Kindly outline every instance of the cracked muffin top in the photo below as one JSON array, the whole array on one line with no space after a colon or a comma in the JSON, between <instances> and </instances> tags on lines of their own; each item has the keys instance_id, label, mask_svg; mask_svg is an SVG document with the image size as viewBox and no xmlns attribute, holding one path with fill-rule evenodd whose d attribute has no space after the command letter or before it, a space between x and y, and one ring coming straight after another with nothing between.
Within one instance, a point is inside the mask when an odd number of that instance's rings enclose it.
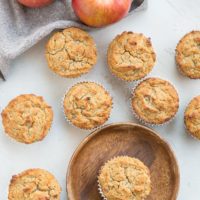
<instances>
[{"instance_id":1,"label":"cracked muffin top","mask_svg":"<svg viewBox=\"0 0 200 200\"><path fill-rule=\"evenodd\" d=\"M46 57L48 64L49 68L59 75L65 77L70 78L74 78L86 73L96 64L97 60L97 51L95 43L93 39L89 34L82 30L74 27L70 27L60 32L55 33L49 40L46 46Z\"/></svg>"},{"instance_id":2,"label":"cracked muffin top","mask_svg":"<svg viewBox=\"0 0 200 200\"><path fill-rule=\"evenodd\" d=\"M140 119L145 122L152 124L162 124L170 120L170 119L174 117L178 110L179 106L179 98L177 92L173 86L167 81L157 78L148 78L140 83L134 90L134 93L132 99L132 107L134 112L138 117Z\"/></svg>"},{"instance_id":3,"label":"cracked muffin top","mask_svg":"<svg viewBox=\"0 0 200 200\"><path fill-rule=\"evenodd\" d=\"M109 118L112 107L112 99L108 92L100 85L92 82L80 82L72 87L66 94L64 98L64 111L67 118L72 124L80 128L85 129L92 129L97 127L105 123L108 119Z\"/></svg>"},{"instance_id":4,"label":"cracked muffin top","mask_svg":"<svg viewBox=\"0 0 200 200\"><path fill-rule=\"evenodd\" d=\"M25 143L28 144L42 140L47 134L49 129L50 129L53 118L53 112L51 107L44 101L42 97L34 95L35 94L25 94L23 95L17 96L17 97L10 101L6 108L2 111L1 116L2 114L2 120L5 131L8 135L19 142Z\"/></svg>"},{"instance_id":5,"label":"cracked muffin top","mask_svg":"<svg viewBox=\"0 0 200 200\"><path fill-rule=\"evenodd\" d=\"M122 34L117 36L111 43L109 46L107 56L109 68L110 68L111 72L121 79L127 81L133 81L138 80L145 77L152 69L154 65L156 60L156 56L151 43L150 39L145 37L143 34L141 34L130 32L123 32Z\"/></svg>"},{"instance_id":6,"label":"cracked muffin top","mask_svg":"<svg viewBox=\"0 0 200 200\"><path fill-rule=\"evenodd\" d=\"M179 68L183 75L193 79L199 79L200 77L200 31L192 31L184 36L179 42L176 48L176 61Z\"/></svg>"},{"instance_id":7,"label":"cracked muffin top","mask_svg":"<svg viewBox=\"0 0 200 200\"><path fill-rule=\"evenodd\" d=\"M146 166L139 160L138 159L126 156L121 156L113 159L109 161L104 165L100 171L100 175L99 175L98 179L103 196L108 200L143 200L150 194L151 188L150 172L147 166Z\"/></svg>"},{"instance_id":8,"label":"cracked muffin top","mask_svg":"<svg viewBox=\"0 0 200 200\"><path fill-rule=\"evenodd\" d=\"M61 186L60 188L59 184L53 175L47 171L42 169L29 169L17 175L13 176L10 183L9 188L8 200L60 200Z\"/></svg>"},{"instance_id":9,"label":"cracked muffin top","mask_svg":"<svg viewBox=\"0 0 200 200\"><path fill-rule=\"evenodd\" d=\"M200 96L196 96L198 97L193 98L187 107L185 111L184 118L184 120L186 128L191 135L198 139L200 139Z\"/></svg>"}]
</instances>

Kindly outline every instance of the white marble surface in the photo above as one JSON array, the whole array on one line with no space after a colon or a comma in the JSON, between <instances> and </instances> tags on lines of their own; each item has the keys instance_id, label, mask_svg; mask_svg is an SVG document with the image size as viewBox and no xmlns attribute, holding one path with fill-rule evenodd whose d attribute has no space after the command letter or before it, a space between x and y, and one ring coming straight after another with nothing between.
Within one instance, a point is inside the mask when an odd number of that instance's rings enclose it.
<instances>
[{"instance_id":1,"label":"white marble surface","mask_svg":"<svg viewBox=\"0 0 200 200\"><path fill-rule=\"evenodd\" d=\"M52 128L48 136L41 142L30 145L23 145L12 140L5 135L1 124L0 127L0 199L4 200L7 199L7 192L9 181L12 175L18 173L27 168L44 168L55 174L61 185L63 190L61 200L66 199L65 184L65 177L68 163L71 156L75 149L82 139L88 135L89 131L82 131L73 127L66 122L63 115L61 105L61 99L66 89L72 84L81 80L94 80L104 84L114 97L114 108L109 122L130 121L136 122L129 109L128 100L130 93L129 88L134 84L127 84L118 80L109 73L106 66L106 54L107 46L114 36L122 31L129 30L143 33L151 38L157 54L157 63L150 76L158 76L169 80L174 84L178 91L180 96L180 108L176 118L171 124L161 127L155 128L159 133L163 137L170 143L177 157L180 166L181 180L180 190L178 200L199 200L200 174L199 168L200 164L200 142L188 136L184 130L183 117L184 108L193 96L200 95L200 81L196 80L191 80L180 75L176 68L174 58L174 50L179 39L186 33L194 29L200 29L200 11L200 0L149 0L149 7L147 11L135 13L114 25L91 33L94 37L98 47L99 55L98 63L90 73L78 79L71 80L58 77L53 74L47 67L44 56L44 48L47 38L18 58L13 62L7 82L0 82L0 109L4 108L11 99L16 96L23 93L34 93L43 96L53 108L55 114Z\"/></svg>"}]
</instances>

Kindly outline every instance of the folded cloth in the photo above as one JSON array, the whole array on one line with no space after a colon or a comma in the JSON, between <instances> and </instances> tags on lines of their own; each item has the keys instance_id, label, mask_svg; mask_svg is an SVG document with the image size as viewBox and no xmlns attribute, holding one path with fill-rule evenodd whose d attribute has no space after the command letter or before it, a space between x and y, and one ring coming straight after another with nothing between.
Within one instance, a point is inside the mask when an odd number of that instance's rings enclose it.
<instances>
[{"instance_id":1,"label":"folded cloth","mask_svg":"<svg viewBox=\"0 0 200 200\"><path fill-rule=\"evenodd\" d=\"M10 64L13 59L31 47L55 29L65 28L72 26L81 27L85 29L89 29L90 28L80 23L78 19L75 15L71 6L71 0L55 0L54 3L46 7L42 8L35 9L27 8L21 5L15 0L1 0L0 3L0 67L0 77L5 79L6 75L7 76ZM136 9L143 1L141 0L134 0L131 10Z\"/></svg>"}]
</instances>

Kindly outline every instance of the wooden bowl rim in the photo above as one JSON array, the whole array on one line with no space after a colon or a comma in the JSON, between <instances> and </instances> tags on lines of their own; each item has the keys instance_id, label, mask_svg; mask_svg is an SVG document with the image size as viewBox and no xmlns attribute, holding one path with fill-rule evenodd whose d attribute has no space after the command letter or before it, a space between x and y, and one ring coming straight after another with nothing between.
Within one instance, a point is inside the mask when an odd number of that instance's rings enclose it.
<instances>
[{"instance_id":1,"label":"wooden bowl rim","mask_svg":"<svg viewBox=\"0 0 200 200\"><path fill-rule=\"evenodd\" d=\"M174 199L171 200L173 200L177 199L180 185L180 174L178 162L174 152L169 143L163 138L155 131L152 129L142 125L136 123L128 122L117 122L115 123L111 123L103 126L93 131L87 136L83 139L77 147L72 155L68 165L67 173L66 178L66 188L67 196L69 200L73 200L73 195L71 187L69 183L71 178L70 176L70 172L74 158L79 154L81 149L95 136L100 132L108 128L117 126L121 126L123 125L141 128L147 131L149 135L151 135L161 141L168 151L168 155L169 154L171 159L173 159L174 169L176 180L176 182L173 195Z\"/></svg>"}]
</instances>

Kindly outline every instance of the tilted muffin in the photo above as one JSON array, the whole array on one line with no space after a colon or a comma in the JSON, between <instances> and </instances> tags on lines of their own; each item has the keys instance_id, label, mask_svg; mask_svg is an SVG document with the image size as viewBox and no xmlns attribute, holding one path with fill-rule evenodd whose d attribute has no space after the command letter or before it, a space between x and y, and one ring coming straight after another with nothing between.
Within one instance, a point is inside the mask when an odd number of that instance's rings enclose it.
<instances>
[{"instance_id":1,"label":"tilted muffin","mask_svg":"<svg viewBox=\"0 0 200 200\"><path fill-rule=\"evenodd\" d=\"M192 31L184 36L179 42L176 48L176 61L179 68L183 75L184 75L192 79L199 79L200 77L200 31Z\"/></svg>"},{"instance_id":2,"label":"tilted muffin","mask_svg":"<svg viewBox=\"0 0 200 200\"><path fill-rule=\"evenodd\" d=\"M44 101L42 97L34 95L35 94L26 94L18 96L17 97L10 101L6 108L2 111L1 116L2 114L2 120L5 131L8 135L19 142L20 142L28 144L42 140L47 134L51 126L53 118L53 112L51 107Z\"/></svg>"},{"instance_id":3,"label":"tilted muffin","mask_svg":"<svg viewBox=\"0 0 200 200\"><path fill-rule=\"evenodd\" d=\"M189 133L193 136L198 139L200 139L200 96L196 96L198 97L193 98L187 107L184 114L184 118L185 126Z\"/></svg>"},{"instance_id":4,"label":"tilted muffin","mask_svg":"<svg viewBox=\"0 0 200 200\"><path fill-rule=\"evenodd\" d=\"M178 94L174 87L167 81L157 78L147 78L147 79L143 81L137 85L133 92L133 96L131 102L133 110L137 117L142 121L151 124L157 125L162 124L168 121L173 118L176 114L178 110L179 106L179 99Z\"/></svg>"},{"instance_id":5,"label":"tilted muffin","mask_svg":"<svg viewBox=\"0 0 200 200\"><path fill-rule=\"evenodd\" d=\"M53 175L47 171L42 169L29 169L17 175L13 176L10 182L9 189L8 200L60 200L61 187Z\"/></svg>"},{"instance_id":6,"label":"tilted muffin","mask_svg":"<svg viewBox=\"0 0 200 200\"><path fill-rule=\"evenodd\" d=\"M92 129L97 127L105 123L108 119L109 118L112 107L112 99L108 92L100 85L93 82L80 82L73 86L65 95L63 105L64 103L64 112L68 120L74 125L80 128L85 129Z\"/></svg>"},{"instance_id":7,"label":"tilted muffin","mask_svg":"<svg viewBox=\"0 0 200 200\"><path fill-rule=\"evenodd\" d=\"M141 34L130 32L123 32L122 34L117 36L111 43L109 46L107 56L108 64L110 69L112 73L121 79L127 81L133 81L138 80L145 77L148 73L149 74L155 64L156 58L156 56L151 43L150 39L145 37L143 34Z\"/></svg>"},{"instance_id":8,"label":"tilted muffin","mask_svg":"<svg viewBox=\"0 0 200 200\"><path fill-rule=\"evenodd\" d=\"M138 159L126 156L119 156L109 161L104 165L100 171L100 173L98 179L100 190L101 195L107 200L143 200L150 194L151 188L150 172L147 166L146 166L139 160Z\"/></svg>"},{"instance_id":9,"label":"tilted muffin","mask_svg":"<svg viewBox=\"0 0 200 200\"><path fill-rule=\"evenodd\" d=\"M65 77L70 78L74 78L86 73L90 71L92 67L96 64L97 58L97 51L95 43L93 39L89 34L82 30L74 27L70 27L60 32L55 33L49 40L46 46L46 57L48 64L49 68L59 75Z\"/></svg>"}]
</instances>

